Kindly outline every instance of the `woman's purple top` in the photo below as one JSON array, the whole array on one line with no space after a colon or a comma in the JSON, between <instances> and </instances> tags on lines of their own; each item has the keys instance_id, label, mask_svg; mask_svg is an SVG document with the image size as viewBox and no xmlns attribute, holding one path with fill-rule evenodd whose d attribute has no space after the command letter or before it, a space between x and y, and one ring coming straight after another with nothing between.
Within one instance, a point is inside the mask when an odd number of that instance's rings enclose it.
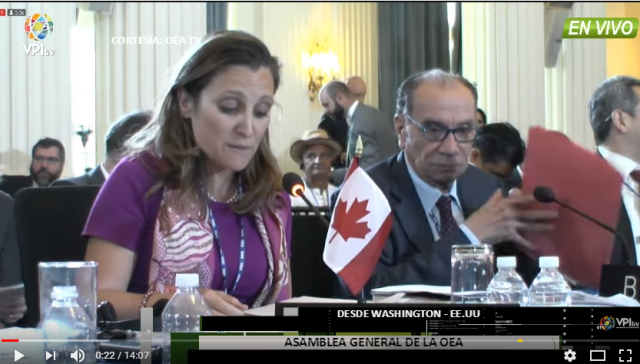
<instances>
[{"instance_id":1,"label":"woman's purple top","mask_svg":"<svg viewBox=\"0 0 640 364\"><path fill-rule=\"evenodd\" d=\"M84 235L105 240L133 251L137 255L128 291L136 293L144 293L148 292L150 262L152 257L154 228L162 200L162 190L147 196L148 192L156 181L153 175L139 158L127 158L116 167L103 186L93 206L84 231ZM227 268L227 292L245 304L251 304L260 292L267 278L268 263L265 250L254 217L244 216L246 240L246 254L244 270L235 292L231 292L239 267L240 245L240 216L233 212L226 203L209 202L209 207L214 215ZM214 268L211 289L225 291L220 262L219 249L216 243L208 258L209 266ZM291 218L286 225L287 256L291 258ZM286 210L290 212L290 200L288 195L283 194L288 205Z\"/></svg>"}]
</instances>

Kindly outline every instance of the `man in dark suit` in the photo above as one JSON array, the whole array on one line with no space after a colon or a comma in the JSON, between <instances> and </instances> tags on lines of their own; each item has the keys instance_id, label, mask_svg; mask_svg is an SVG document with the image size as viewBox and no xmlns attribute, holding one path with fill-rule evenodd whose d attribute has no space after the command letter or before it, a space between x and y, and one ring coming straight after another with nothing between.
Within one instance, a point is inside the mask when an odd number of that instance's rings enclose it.
<instances>
[{"instance_id":1,"label":"man in dark suit","mask_svg":"<svg viewBox=\"0 0 640 364\"><path fill-rule=\"evenodd\" d=\"M345 82L348 88L354 96L359 102L363 104L366 97L367 91L367 86L363 79L359 76L354 75L347 78Z\"/></svg>"},{"instance_id":2,"label":"man in dark suit","mask_svg":"<svg viewBox=\"0 0 640 364\"><path fill-rule=\"evenodd\" d=\"M525 206L533 201L533 197L515 193L510 196L503 196L497 179L470 165L468 160L477 131L475 114L477 102L477 93L474 86L462 77L437 70L412 75L399 87L397 104L402 113L395 118L396 129L400 135L401 153L369 169L368 173L388 199L393 216L393 226L376 268L365 290L388 286L410 284L451 285L451 245L470 244L494 244L496 255L518 256L518 270L527 282L531 282L537 272L536 264L520 252L531 245L521 235L522 231L549 229L543 220L558 216L553 212L528 210Z\"/></svg>"},{"instance_id":3,"label":"man in dark suit","mask_svg":"<svg viewBox=\"0 0 640 364\"><path fill-rule=\"evenodd\" d=\"M0 287L10 287L22 283L21 273L20 256L13 213L13 201L10 196L0 191ZM25 300L23 290L12 290L10 291L0 292L0 328L7 325L11 325L21 319L26 311Z\"/></svg>"},{"instance_id":4,"label":"man in dark suit","mask_svg":"<svg viewBox=\"0 0 640 364\"><path fill-rule=\"evenodd\" d=\"M343 82L337 81L330 81L320 92L320 101L326 112L333 116L346 118L349 125L349 132L347 146L347 164L348 166L355 152L358 136L362 139L364 149L359 161L361 168L367 168L397 153L398 149L397 137L392 123L378 110L370 106L360 103ZM334 170L334 182L341 183L347 170Z\"/></svg>"},{"instance_id":5,"label":"man in dark suit","mask_svg":"<svg viewBox=\"0 0 640 364\"><path fill-rule=\"evenodd\" d=\"M332 166L335 168L344 168L346 160L347 140L349 127L346 119L333 119L337 116L332 116L328 113L324 113L318 126L318 129L326 131L329 137L341 146L342 153L333 161Z\"/></svg>"},{"instance_id":6,"label":"man in dark suit","mask_svg":"<svg viewBox=\"0 0 640 364\"><path fill-rule=\"evenodd\" d=\"M11 176L5 175L0 178L0 190L13 197L19 190L24 188L49 186L54 181L59 179L64 168L65 158L65 150L63 144L58 140L50 138L45 138L38 141L32 148L32 161L30 167L30 175L26 176Z\"/></svg>"},{"instance_id":7,"label":"man in dark suit","mask_svg":"<svg viewBox=\"0 0 640 364\"><path fill-rule=\"evenodd\" d=\"M52 187L67 186L77 186L102 185L108 177L111 172L121 160L124 154L124 146L126 141L132 136L148 124L151 119L151 112L147 111L139 111L126 115L112 125L106 135L105 143L106 147L106 157L105 161L91 171L81 176L56 181L51 185Z\"/></svg>"},{"instance_id":8,"label":"man in dark suit","mask_svg":"<svg viewBox=\"0 0 640 364\"><path fill-rule=\"evenodd\" d=\"M610 264L617 265L640 264L640 255L637 250L640 239L640 193L638 186L640 163L640 80L631 77L617 76L607 80L596 89L589 103L589 116L599 154L614 168L619 172L623 180L621 191L622 204L617 227L617 231L622 235L629 244L630 256L626 253L625 242L616 237Z\"/></svg>"},{"instance_id":9,"label":"man in dark suit","mask_svg":"<svg viewBox=\"0 0 640 364\"><path fill-rule=\"evenodd\" d=\"M335 159L332 165L335 168L344 168L346 164L347 138L348 140L349 126L345 117L339 118L335 115L333 116L325 112L321 119L318 129L325 130L331 139L339 143L342 148L343 153ZM346 85L350 91L358 101L360 103L364 104L364 99L367 93L367 88L366 84L362 78L358 76L350 76L346 81Z\"/></svg>"},{"instance_id":10,"label":"man in dark suit","mask_svg":"<svg viewBox=\"0 0 640 364\"><path fill-rule=\"evenodd\" d=\"M472 145L473 147L469 160L471 164L487 173L495 176L501 181L506 193L512 189L521 187L521 178L518 168L523 162L525 157L525 144L518 130L509 123L492 123L480 128Z\"/></svg>"}]
</instances>

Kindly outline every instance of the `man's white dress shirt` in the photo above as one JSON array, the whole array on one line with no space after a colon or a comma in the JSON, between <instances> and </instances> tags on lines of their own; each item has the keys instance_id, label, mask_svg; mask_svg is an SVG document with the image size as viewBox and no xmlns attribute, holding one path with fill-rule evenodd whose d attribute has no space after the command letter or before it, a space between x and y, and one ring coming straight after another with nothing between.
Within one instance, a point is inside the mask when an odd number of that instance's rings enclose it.
<instances>
[{"instance_id":1,"label":"man's white dress shirt","mask_svg":"<svg viewBox=\"0 0 640 364\"><path fill-rule=\"evenodd\" d=\"M100 163L100 168L105 180L105 181L109 178L110 174L104 166L103 162L101 165Z\"/></svg>"},{"instance_id":2,"label":"man's white dress shirt","mask_svg":"<svg viewBox=\"0 0 640 364\"><path fill-rule=\"evenodd\" d=\"M315 188L310 188L304 179L305 187L304 195L314 206L319 207L330 207L330 197L338 188L330 184L328 185L328 189L323 191L319 189ZM300 197L291 197L292 207L308 207L304 200Z\"/></svg>"},{"instance_id":3,"label":"man's white dress shirt","mask_svg":"<svg viewBox=\"0 0 640 364\"><path fill-rule=\"evenodd\" d=\"M619 154L612 152L603 146L599 146L598 150L605 160L615 169L619 172L624 182L622 186L621 194L624 206L630 221L635 247L637 262L640 266L640 254L637 253L640 251L640 199L637 194L638 188L638 183L633 180L630 175L632 171L640 169L640 165L632 160Z\"/></svg>"},{"instance_id":4,"label":"man's white dress shirt","mask_svg":"<svg viewBox=\"0 0 640 364\"><path fill-rule=\"evenodd\" d=\"M406 163L411 179L416 189L417 193L429 222L430 227L435 241L440 240L440 233L437 228L440 224L440 215L436 203L443 194L440 190L431 186L422 180L415 172L412 168L409 163ZM475 235L464 223L465 218L457 194L457 183L455 180L448 195L452 198L452 213L455 220L472 245L481 245L480 241Z\"/></svg>"}]
</instances>

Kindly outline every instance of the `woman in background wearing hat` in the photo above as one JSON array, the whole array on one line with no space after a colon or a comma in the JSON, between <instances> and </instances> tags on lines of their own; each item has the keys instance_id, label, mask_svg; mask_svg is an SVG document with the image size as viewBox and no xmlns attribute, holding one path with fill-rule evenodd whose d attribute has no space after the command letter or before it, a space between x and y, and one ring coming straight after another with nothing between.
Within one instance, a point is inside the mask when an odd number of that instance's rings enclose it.
<instances>
[{"instance_id":1,"label":"woman in background wearing hat","mask_svg":"<svg viewBox=\"0 0 640 364\"><path fill-rule=\"evenodd\" d=\"M341 152L341 148L338 143L330 139L327 133L323 130L316 130L305 133L301 140L299 140L292 144L290 151L290 155L295 162L299 164L304 173L303 180L305 184L305 195L309 201L318 207L328 207L330 203L329 199L333 192L337 191L337 187L329 184L329 180L332 162ZM292 207L306 207L307 205L301 197L291 197Z\"/></svg>"}]
</instances>

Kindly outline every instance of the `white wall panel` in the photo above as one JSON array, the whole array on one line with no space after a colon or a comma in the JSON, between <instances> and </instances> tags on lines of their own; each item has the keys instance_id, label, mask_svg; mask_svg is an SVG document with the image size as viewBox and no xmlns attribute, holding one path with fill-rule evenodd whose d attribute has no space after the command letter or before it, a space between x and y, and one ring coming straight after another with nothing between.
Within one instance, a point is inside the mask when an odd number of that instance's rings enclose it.
<instances>
[{"instance_id":1,"label":"white wall panel","mask_svg":"<svg viewBox=\"0 0 640 364\"><path fill-rule=\"evenodd\" d=\"M54 24L54 31L43 40L36 43L28 39L24 29L25 17L2 17L0 24L0 71L2 75L0 79L0 172L10 174L28 174L32 146L42 137L50 137L58 139L68 148L71 143L72 134L71 107L70 31L76 22L76 3L6 3L0 3L1 9L26 9L27 16L37 13L49 15ZM27 55L24 48L30 44L39 44L50 50L55 51L53 56Z\"/></svg>"},{"instance_id":2,"label":"white wall panel","mask_svg":"<svg viewBox=\"0 0 640 364\"><path fill-rule=\"evenodd\" d=\"M508 121L518 128L526 139L528 130L531 126L544 125L544 82L543 3L506 3L462 3L462 13L463 75L478 86L479 98L479 107L485 111L490 122Z\"/></svg>"},{"instance_id":3,"label":"white wall panel","mask_svg":"<svg viewBox=\"0 0 640 364\"><path fill-rule=\"evenodd\" d=\"M96 121L99 161L104 157L104 135L109 125L123 115L136 110L154 108L157 101L163 94L170 81L171 69L190 48L198 44L200 38L206 36L206 6L205 2L193 3L115 3L112 14L96 16L97 91ZM141 38L148 39L156 38L157 43L148 44ZM120 44L122 38L127 38L126 44Z\"/></svg>"},{"instance_id":4,"label":"white wall panel","mask_svg":"<svg viewBox=\"0 0 640 364\"><path fill-rule=\"evenodd\" d=\"M590 99L597 86L607 78L606 47L606 39L565 39L555 68L545 68L545 87L546 127L566 133L573 141L591 149L595 148L592 130L589 123L587 106ZM594 2L574 3L571 17L606 17L605 4Z\"/></svg>"}]
</instances>

